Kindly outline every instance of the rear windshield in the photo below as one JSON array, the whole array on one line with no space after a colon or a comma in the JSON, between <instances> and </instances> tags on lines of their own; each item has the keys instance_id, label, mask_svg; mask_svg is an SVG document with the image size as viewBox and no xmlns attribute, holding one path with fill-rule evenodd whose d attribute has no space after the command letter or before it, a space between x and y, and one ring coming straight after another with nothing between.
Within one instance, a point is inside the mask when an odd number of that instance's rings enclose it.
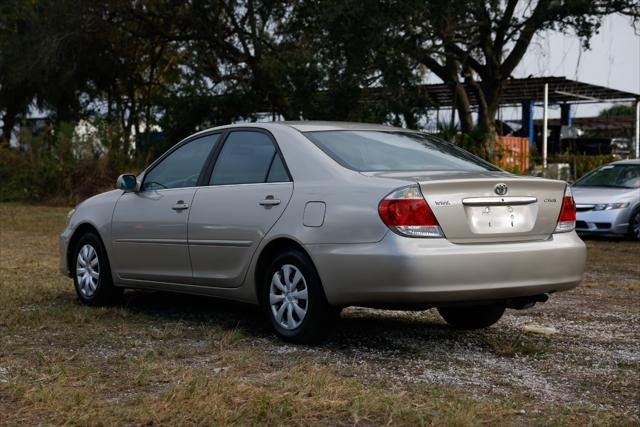
<instances>
[{"instance_id":1,"label":"rear windshield","mask_svg":"<svg viewBox=\"0 0 640 427\"><path fill-rule=\"evenodd\" d=\"M426 171L433 170L498 171L498 168L450 143L432 136L416 133L392 131L363 131L340 130L336 131L324 131L304 132L305 136L336 161L345 167L358 171Z\"/></svg>"}]
</instances>

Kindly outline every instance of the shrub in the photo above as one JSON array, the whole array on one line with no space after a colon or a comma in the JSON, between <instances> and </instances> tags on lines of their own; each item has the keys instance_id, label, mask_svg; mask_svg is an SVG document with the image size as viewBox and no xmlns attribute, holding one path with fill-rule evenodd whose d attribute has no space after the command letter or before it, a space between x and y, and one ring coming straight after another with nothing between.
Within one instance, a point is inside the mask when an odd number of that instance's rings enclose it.
<instances>
[{"instance_id":1,"label":"shrub","mask_svg":"<svg viewBox=\"0 0 640 427\"><path fill-rule=\"evenodd\" d=\"M63 123L56 127L48 126L36 134L25 128L19 134L20 147L16 148L0 147L0 201L24 201L28 202L41 201L64 204L72 204L99 192L113 188L117 175L125 170L134 172L140 169L124 156L112 156L103 148L113 146L108 143L102 144L100 127L97 127L97 135L77 135L75 124Z\"/></svg>"},{"instance_id":2,"label":"shrub","mask_svg":"<svg viewBox=\"0 0 640 427\"><path fill-rule=\"evenodd\" d=\"M571 170L572 180L576 180L592 170L604 164L617 160L620 160L610 155L581 155L564 154L551 157L548 158L548 163L566 163L570 165Z\"/></svg>"}]
</instances>

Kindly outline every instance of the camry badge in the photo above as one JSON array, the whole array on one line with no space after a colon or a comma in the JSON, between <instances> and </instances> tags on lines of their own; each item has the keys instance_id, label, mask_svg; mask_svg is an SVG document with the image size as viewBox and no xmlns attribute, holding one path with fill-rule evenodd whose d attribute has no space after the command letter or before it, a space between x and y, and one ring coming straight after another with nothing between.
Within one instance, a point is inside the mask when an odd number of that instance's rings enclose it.
<instances>
[{"instance_id":1,"label":"camry badge","mask_svg":"<svg viewBox=\"0 0 640 427\"><path fill-rule=\"evenodd\" d=\"M507 185L503 183L498 183L500 184L496 184L494 188L494 192L498 195L502 195L501 196L506 194L508 190L508 186Z\"/></svg>"}]
</instances>

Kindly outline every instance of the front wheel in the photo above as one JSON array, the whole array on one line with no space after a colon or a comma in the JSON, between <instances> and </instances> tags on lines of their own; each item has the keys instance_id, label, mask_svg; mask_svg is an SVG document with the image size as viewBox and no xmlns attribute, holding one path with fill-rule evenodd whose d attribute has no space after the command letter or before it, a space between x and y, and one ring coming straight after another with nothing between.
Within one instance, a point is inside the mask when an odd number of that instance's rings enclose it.
<instances>
[{"instance_id":1,"label":"front wheel","mask_svg":"<svg viewBox=\"0 0 640 427\"><path fill-rule=\"evenodd\" d=\"M112 280L110 267L106 252L99 237L92 233L87 233L81 237L78 241L74 251L74 264L75 270L73 276L75 288L78 297L81 302L87 305L96 306L108 305L118 302L122 296L123 290L114 286Z\"/></svg>"},{"instance_id":2,"label":"front wheel","mask_svg":"<svg viewBox=\"0 0 640 427\"><path fill-rule=\"evenodd\" d=\"M339 311L329 305L326 300L319 277L313 265L306 255L298 251L291 250L278 255L272 262L266 272L263 282L261 298L263 309L270 321L277 335L283 340L296 343L311 343L320 341L330 330Z\"/></svg>"},{"instance_id":3,"label":"front wheel","mask_svg":"<svg viewBox=\"0 0 640 427\"><path fill-rule=\"evenodd\" d=\"M437 310L447 323L455 328L469 330L486 328L496 323L501 318L505 310L505 305L483 305L481 306L440 307Z\"/></svg>"}]
</instances>

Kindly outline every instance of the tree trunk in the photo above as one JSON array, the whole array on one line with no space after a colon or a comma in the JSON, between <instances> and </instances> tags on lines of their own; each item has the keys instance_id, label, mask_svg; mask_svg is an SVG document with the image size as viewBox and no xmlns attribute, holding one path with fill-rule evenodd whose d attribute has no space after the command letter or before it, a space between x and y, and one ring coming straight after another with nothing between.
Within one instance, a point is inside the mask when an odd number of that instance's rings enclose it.
<instances>
[{"instance_id":1,"label":"tree trunk","mask_svg":"<svg viewBox=\"0 0 640 427\"><path fill-rule=\"evenodd\" d=\"M479 126L485 134L485 140L487 144L488 151L492 159L496 156L496 142L497 138L496 119L496 115L500 105L500 101L503 93L503 82L497 79L486 82L482 82L478 89L482 91L482 104L481 113L479 117Z\"/></svg>"},{"instance_id":2,"label":"tree trunk","mask_svg":"<svg viewBox=\"0 0 640 427\"><path fill-rule=\"evenodd\" d=\"M453 88L453 94L455 99L454 104L455 104L459 119L462 133L470 133L473 129L473 123L471 111L471 107L469 97L463 84L456 82Z\"/></svg>"},{"instance_id":3,"label":"tree trunk","mask_svg":"<svg viewBox=\"0 0 640 427\"><path fill-rule=\"evenodd\" d=\"M11 134L16 122L17 110L14 105L9 105L3 117L2 135L0 145L10 147Z\"/></svg>"},{"instance_id":4,"label":"tree trunk","mask_svg":"<svg viewBox=\"0 0 640 427\"><path fill-rule=\"evenodd\" d=\"M443 70L445 75L440 76L449 86L452 93L453 101L453 107L458 113L462 133L469 133L473 128L473 124L471 112L471 107L469 98L464 86L459 79L459 73L462 65L448 49Z\"/></svg>"},{"instance_id":5,"label":"tree trunk","mask_svg":"<svg viewBox=\"0 0 640 427\"><path fill-rule=\"evenodd\" d=\"M495 161L495 144L497 134L495 124L495 117L499 104L501 93L500 89L502 85L494 80L488 82L484 81L479 84L475 79L470 69L465 71L465 80L469 88L475 91L478 104L478 128L482 133L482 156L489 161Z\"/></svg>"},{"instance_id":6,"label":"tree trunk","mask_svg":"<svg viewBox=\"0 0 640 427\"><path fill-rule=\"evenodd\" d=\"M418 120L416 116L409 108L404 108L406 109L403 109L402 113L406 127L410 129L417 129L418 127Z\"/></svg>"}]
</instances>

